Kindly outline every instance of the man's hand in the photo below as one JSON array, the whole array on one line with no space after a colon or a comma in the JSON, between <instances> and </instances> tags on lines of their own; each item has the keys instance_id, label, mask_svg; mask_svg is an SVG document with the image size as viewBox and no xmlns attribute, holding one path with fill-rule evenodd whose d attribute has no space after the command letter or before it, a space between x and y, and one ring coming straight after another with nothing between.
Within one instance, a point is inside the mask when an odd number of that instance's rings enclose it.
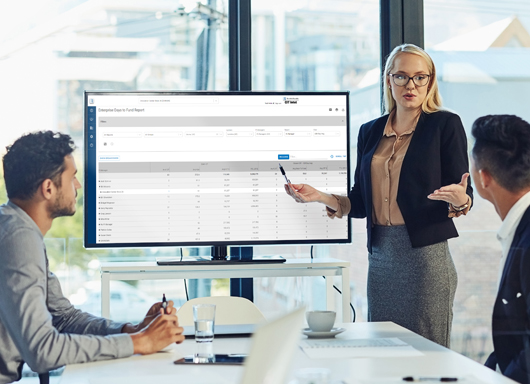
<instances>
[{"instance_id":1,"label":"man's hand","mask_svg":"<svg viewBox=\"0 0 530 384\"><path fill-rule=\"evenodd\" d=\"M176 315L175 316L176 310L173 308L172 314L164 314L162 307L148 326L144 328L140 331L131 335L134 347L134 354L150 354L158 351L173 343L181 343L184 341L183 328L178 326L178 319Z\"/></svg>"},{"instance_id":2,"label":"man's hand","mask_svg":"<svg viewBox=\"0 0 530 384\"><path fill-rule=\"evenodd\" d=\"M152 322L154 318L156 318L159 314L161 309L163 309L162 302L157 302L151 306L146 315L143 321L137 325L139 331L144 328ZM165 314L174 315L176 314L176 308L174 308L174 302L170 299L167 303L166 312Z\"/></svg>"},{"instance_id":3,"label":"man's hand","mask_svg":"<svg viewBox=\"0 0 530 384\"><path fill-rule=\"evenodd\" d=\"M467 185L467 180L469 176L469 173L463 173L460 183L441 187L426 197L432 200L437 200L444 201L451 204L455 207L463 206L465 204L470 200L466 193Z\"/></svg>"},{"instance_id":4,"label":"man's hand","mask_svg":"<svg viewBox=\"0 0 530 384\"><path fill-rule=\"evenodd\" d=\"M147 326L159 315L160 311L163 307L162 306L162 302L157 302L151 306L142 322L136 325L129 324L125 324L122 329L122 333L135 333L141 330ZM170 300L171 301L167 301L166 314L175 315L176 313L176 308L174 308L174 302Z\"/></svg>"}]
</instances>

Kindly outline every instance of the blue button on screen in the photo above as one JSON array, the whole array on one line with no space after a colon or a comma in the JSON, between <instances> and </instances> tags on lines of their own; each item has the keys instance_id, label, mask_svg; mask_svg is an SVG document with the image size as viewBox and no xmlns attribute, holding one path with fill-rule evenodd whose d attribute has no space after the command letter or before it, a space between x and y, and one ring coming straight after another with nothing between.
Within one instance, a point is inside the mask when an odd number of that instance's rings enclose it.
<instances>
[{"instance_id":1,"label":"blue button on screen","mask_svg":"<svg viewBox=\"0 0 530 384\"><path fill-rule=\"evenodd\" d=\"M287 154L279 154L278 156L278 160L287 160L289 159L289 155Z\"/></svg>"}]
</instances>

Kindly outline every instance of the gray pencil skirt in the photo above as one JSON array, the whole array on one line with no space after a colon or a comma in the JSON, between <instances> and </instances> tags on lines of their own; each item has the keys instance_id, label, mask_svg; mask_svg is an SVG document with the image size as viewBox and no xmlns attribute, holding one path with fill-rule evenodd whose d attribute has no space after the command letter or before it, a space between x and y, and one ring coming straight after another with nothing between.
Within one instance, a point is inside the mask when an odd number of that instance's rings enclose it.
<instances>
[{"instance_id":1,"label":"gray pencil skirt","mask_svg":"<svg viewBox=\"0 0 530 384\"><path fill-rule=\"evenodd\" d=\"M405 226L375 226L372 233L372 252L369 256L369 265L367 291L368 299L368 321L392 321L441 345L449 347L451 327L453 314L452 309L457 283L456 269L450 254L447 241L419 248L413 249Z\"/></svg>"}]
</instances>

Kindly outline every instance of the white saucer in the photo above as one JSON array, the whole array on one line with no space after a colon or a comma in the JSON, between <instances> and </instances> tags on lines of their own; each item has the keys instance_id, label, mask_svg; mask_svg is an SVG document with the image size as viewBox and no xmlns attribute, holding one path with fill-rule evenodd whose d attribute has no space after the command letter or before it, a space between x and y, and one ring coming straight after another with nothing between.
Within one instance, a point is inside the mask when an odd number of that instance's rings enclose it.
<instances>
[{"instance_id":1,"label":"white saucer","mask_svg":"<svg viewBox=\"0 0 530 384\"><path fill-rule=\"evenodd\" d=\"M345 331L345 329L343 328L332 328L330 331L326 332L315 332L313 331L309 328L303 328L302 333L310 338L331 338L336 336L336 335L341 333Z\"/></svg>"}]
</instances>

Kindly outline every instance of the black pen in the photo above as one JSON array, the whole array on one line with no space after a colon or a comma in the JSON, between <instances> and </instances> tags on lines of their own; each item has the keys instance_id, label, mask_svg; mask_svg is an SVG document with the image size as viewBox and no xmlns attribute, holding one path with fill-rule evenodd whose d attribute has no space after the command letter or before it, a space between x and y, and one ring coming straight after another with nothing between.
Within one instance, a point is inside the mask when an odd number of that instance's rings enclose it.
<instances>
[{"instance_id":1,"label":"black pen","mask_svg":"<svg viewBox=\"0 0 530 384\"><path fill-rule=\"evenodd\" d=\"M406 376L408 377L403 377L403 381L412 382L434 381L445 382L454 382L458 381L458 378L454 377L420 377Z\"/></svg>"},{"instance_id":2,"label":"black pen","mask_svg":"<svg viewBox=\"0 0 530 384\"><path fill-rule=\"evenodd\" d=\"M167 309L167 301L165 296L165 292L163 295L162 302L162 307L164 310L164 314L167 314L166 307Z\"/></svg>"},{"instance_id":3,"label":"black pen","mask_svg":"<svg viewBox=\"0 0 530 384\"><path fill-rule=\"evenodd\" d=\"M281 167L281 163L279 163L279 168L286 181L287 184L291 184L290 180L288 179L284 170L282 166Z\"/></svg>"}]
</instances>

